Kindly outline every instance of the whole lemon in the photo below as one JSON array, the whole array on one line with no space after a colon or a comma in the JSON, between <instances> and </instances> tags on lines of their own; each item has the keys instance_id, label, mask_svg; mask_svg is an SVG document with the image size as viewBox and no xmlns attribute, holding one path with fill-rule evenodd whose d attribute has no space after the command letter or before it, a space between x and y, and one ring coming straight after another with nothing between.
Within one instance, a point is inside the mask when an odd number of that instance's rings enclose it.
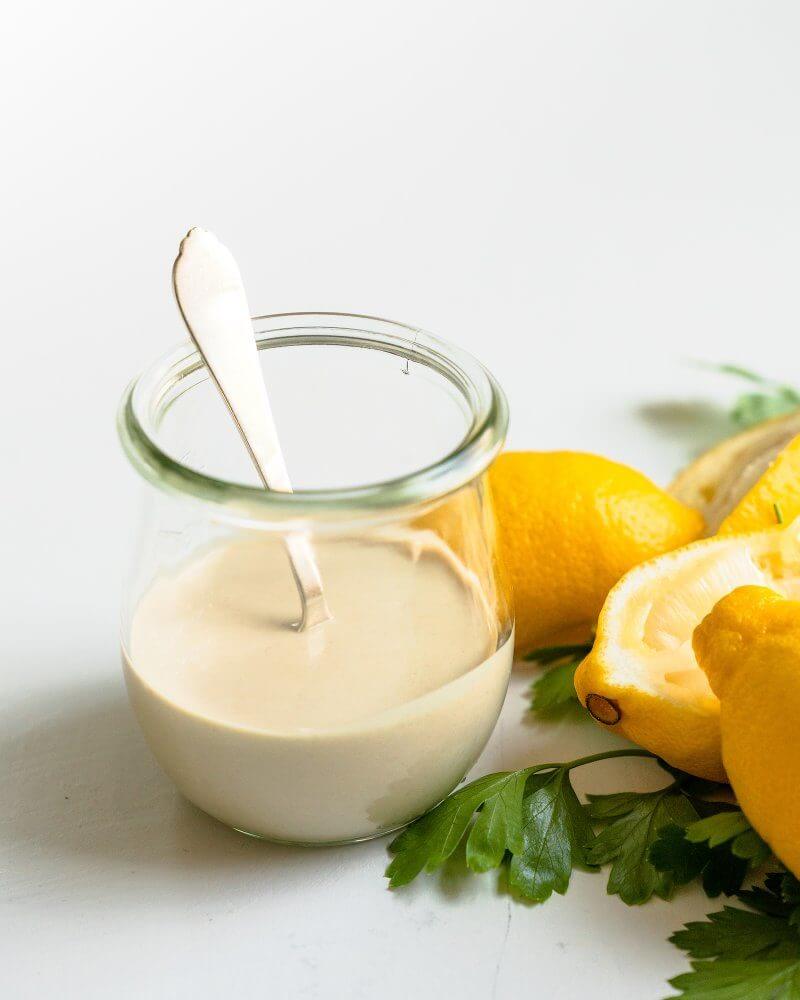
<instances>
[{"instance_id":1,"label":"whole lemon","mask_svg":"<svg viewBox=\"0 0 800 1000\"><path fill-rule=\"evenodd\" d=\"M563 451L555 452L504 452L489 470L501 548L514 592L517 652L520 656L543 645L589 637L608 592L629 569L645 560L699 538L705 528L702 516L659 488L644 475L624 465L596 455Z\"/></svg>"},{"instance_id":2,"label":"whole lemon","mask_svg":"<svg viewBox=\"0 0 800 1000\"><path fill-rule=\"evenodd\" d=\"M797 738L800 715L800 603L777 594L769 588L749 586L736 589L720 601L694 632L693 645L697 660L705 672L721 706L720 719L723 763L742 810L773 852L795 875L800 876L800 797L797 792L800 775L800 743Z\"/></svg>"}]
</instances>

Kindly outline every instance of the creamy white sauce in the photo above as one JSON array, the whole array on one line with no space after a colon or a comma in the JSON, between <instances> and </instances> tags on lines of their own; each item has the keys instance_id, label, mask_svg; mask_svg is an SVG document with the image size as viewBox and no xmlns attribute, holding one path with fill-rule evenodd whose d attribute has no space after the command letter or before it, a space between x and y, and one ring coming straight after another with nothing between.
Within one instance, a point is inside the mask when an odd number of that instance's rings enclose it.
<instances>
[{"instance_id":1,"label":"creamy white sauce","mask_svg":"<svg viewBox=\"0 0 800 1000\"><path fill-rule=\"evenodd\" d=\"M313 843L365 838L407 822L446 795L475 761L496 722L511 668L513 635L498 648L496 624L477 581L433 534L419 534L364 542L356 539L314 542L334 620L300 634L290 626L298 617L297 595L281 543L250 535L210 548L170 574L158 577L143 595L134 614L125 668L131 699L149 743L162 766L189 799L230 826L267 838Z\"/></svg>"}]
</instances>

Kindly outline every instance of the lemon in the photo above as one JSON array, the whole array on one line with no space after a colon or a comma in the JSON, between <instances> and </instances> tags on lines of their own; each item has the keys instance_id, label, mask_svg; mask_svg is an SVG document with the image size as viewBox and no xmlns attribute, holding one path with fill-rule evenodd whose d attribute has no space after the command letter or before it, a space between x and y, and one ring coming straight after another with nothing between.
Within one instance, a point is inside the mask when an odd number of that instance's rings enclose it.
<instances>
[{"instance_id":1,"label":"lemon","mask_svg":"<svg viewBox=\"0 0 800 1000\"><path fill-rule=\"evenodd\" d=\"M694 632L694 652L722 706L720 719L723 762L742 810L773 852L795 875L800 876L800 796L796 793L800 774L800 741L796 738L800 716L800 603L760 587L743 587L722 599Z\"/></svg>"},{"instance_id":2,"label":"lemon","mask_svg":"<svg viewBox=\"0 0 800 1000\"><path fill-rule=\"evenodd\" d=\"M563 452L506 452L499 457L489 472L498 526L500 546L513 589L517 624L517 653L524 654L542 645L588 638L610 588L632 567L649 558L687 543L703 534L703 518L633 469L594 454Z\"/></svg>"},{"instance_id":3,"label":"lemon","mask_svg":"<svg viewBox=\"0 0 800 1000\"><path fill-rule=\"evenodd\" d=\"M731 533L758 530L776 522L775 503L779 505L780 514L787 523L800 513L800 411L765 422L733 437L706 452L681 473L670 486L669 492L684 503L700 511L706 523L708 533Z\"/></svg>"},{"instance_id":4,"label":"lemon","mask_svg":"<svg viewBox=\"0 0 800 1000\"><path fill-rule=\"evenodd\" d=\"M692 632L717 601L742 585L760 585L788 591L800 582L800 537L797 523L784 529L774 528L743 535L727 535L699 541L650 561L632 570L611 591L600 615L594 649L576 672L575 685L579 698L596 719L687 772L715 780L725 780L720 739L720 707L718 698L696 660L692 647Z\"/></svg>"}]
</instances>

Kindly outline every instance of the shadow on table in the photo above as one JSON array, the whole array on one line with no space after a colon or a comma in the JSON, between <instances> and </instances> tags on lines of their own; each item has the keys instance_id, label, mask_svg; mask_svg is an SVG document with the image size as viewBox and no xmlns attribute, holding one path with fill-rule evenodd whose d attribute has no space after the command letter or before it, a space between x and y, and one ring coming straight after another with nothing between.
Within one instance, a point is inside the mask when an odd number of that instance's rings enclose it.
<instances>
[{"instance_id":1,"label":"shadow on table","mask_svg":"<svg viewBox=\"0 0 800 1000\"><path fill-rule=\"evenodd\" d=\"M308 849L269 844L235 833L183 800L152 758L137 727L120 681L100 685L63 689L5 706L0 714L0 794L4 815L0 820L0 853L12 860L11 871L34 859L38 870L61 869L66 863L84 861L87 868L136 870L169 868L204 877L221 870L272 866L284 872L308 860Z\"/></svg>"},{"instance_id":2,"label":"shadow on table","mask_svg":"<svg viewBox=\"0 0 800 1000\"><path fill-rule=\"evenodd\" d=\"M740 430L733 422L725 408L707 401L691 400L661 400L639 406L635 414L661 437L669 439L685 447L687 461Z\"/></svg>"}]
</instances>

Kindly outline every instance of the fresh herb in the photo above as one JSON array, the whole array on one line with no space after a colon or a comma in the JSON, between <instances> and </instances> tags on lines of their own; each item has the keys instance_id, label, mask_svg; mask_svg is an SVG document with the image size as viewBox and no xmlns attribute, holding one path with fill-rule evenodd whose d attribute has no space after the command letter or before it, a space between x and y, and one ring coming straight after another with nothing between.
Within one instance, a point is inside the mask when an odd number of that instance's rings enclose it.
<instances>
[{"instance_id":1,"label":"fresh herb","mask_svg":"<svg viewBox=\"0 0 800 1000\"><path fill-rule=\"evenodd\" d=\"M531 710L540 718L551 718L560 716L579 705L574 686L575 670L592 649L592 642L546 647L533 651L524 658L542 667L550 667L531 685Z\"/></svg>"},{"instance_id":2,"label":"fresh herb","mask_svg":"<svg viewBox=\"0 0 800 1000\"><path fill-rule=\"evenodd\" d=\"M787 872L783 877L781 884L781 895L783 902L792 909L788 916L789 923L800 930L800 881L793 875Z\"/></svg>"},{"instance_id":3,"label":"fresh herb","mask_svg":"<svg viewBox=\"0 0 800 1000\"><path fill-rule=\"evenodd\" d=\"M744 428L752 426L766 420L792 411L800 407L800 392L794 387L760 375L742 367L731 364L709 366L722 373L733 376L759 386L761 391L744 393L737 398L731 412L731 417L736 424Z\"/></svg>"},{"instance_id":4,"label":"fresh herb","mask_svg":"<svg viewBox=\"0 0 800 1000\"><path fill-rule=\"evenodd\" d=\"M691 825L686 832L686 840L696 845L707 844L711 850L724 844L728 846L732 855L748 862L751 867L756 867L770 858L771 852L768 846L753 828L744 813L737 809L716 812Z\"/></svg>"},{"instance_id":5,"label":"fresh herb","mask_svg":"<svg viewBox=\"0 0 800 1000\"><path fill-rule=\"evenodd\" d=\"M773 508L776 520L776 521L781 526L784 522L783 514L780 506L778 502L773 502Z\"/></svg>"},{"instance_id":6,"label":"fresh herb","mask_svg":"<svg viewBox=\"0 0 800 1000\"><path fill-rule=\"evenodd\" d=\"M576 761L571 765L561 766L549 773L538 773L532 777L532 786L523 802L522 831L523 836L520 852L512 854L509 869L509 887L525 898L539 902L546 900L555 891L561 894L566 892L574 866L587 867L587 853L593 838L592 828L571 783L569 775L570 767L579 765Z\"/></svg>"},{"instance_id":7,"label":"fresh herb","mask_svg":"<svg viewBox=\"0 0 800 1000\"><path fill-rule=\"evenodd\" d=\"M431 872L443 865L466 837L466 864L473 872L484 872L509 862L508 886L527 900L544 901L554 892L565 893L573 867L595 869L610 863L607 890L631 906L645 902L655 895L667 900L677 887L698 879L710 897L738 892L747 874L770 858L770 851L738 808L712 798L724 786L694 778L658 761L675 779L659 791L588 795L588 805L581 805L569 779L572 769L616 756L656 757L644 750L618 750L560 763L550 763L485 776L461 788L395 838L388 848L394 856L386 872L391 887L404 886L423 871Z\"/></svg>"},{"instance_id":8,"label":"fresh herb","mask_svg":"<svg viewBox=\"0 0 800 1000\"><path fill-rule=\"evenodd\" d=\"M580 803L571 783L570 772L577 767L616 757L654 757L647 750L627 749L598 754L562 763L547 763L515 771L484 776L458 790L396 837L388 847L394 856L386 871L392 888L407 884L423 871L431 872L444 864L466 836L466 863L470 870L483 873L508 861L508 882L511 889L523 898L542 902L554 892L565 893L573 868L593 865L588 856L595 837L590 815Z\"/></svg>"},{"instance_id":9,"label":"fresh herb","mask_svg":"<svg viewBox=\"0 0 800 1000\"><path fill-rule=\"evenodd\" d=\"M785 918L791 922L796 922L797 911L800 900L797 893L798 881L791 873L784 870L769 873L766 877L763 886L758 886L739 892L737 897L753 909L765 914Z\"/></svg>"},{"instance_id":10,"label":"fresh herb","mask_svg":"<svg viewBox=\"0 0 800 1000\"><path fill-rule=\"evenodd\" d=\"M581 661L579 657L558 664L550 668L531 685L531 711L541 718L552 718L562 715L579 704L575 691L574 680L576 670Z\"/></svg>"},{"instance_id":11,"label":"fresh herb","mask_svg":"<svg viewBox=\"0 0 800 1000\"><path fill-rule=\"evenodd\" d=\"M596 838L588 853L588 860L598 866L612 862L607 888L608 894L618 894L627 905L635 905L648 901L654 894L664 899L670 898L675 885L674 873L669 870L658 870L650 860L650 851L660 832L669 825L683 830L698 818L697 811L681 789L678 781L659 791L648 793L589 796L588 813L593 820L608 824Z\"/></svg>"},{"instance_id":12,"label":"fresh herb","mask_svg":"<svg viewBox=\"0 0 800 1000\"><path fill-rule=\"evenodd\" d=\"M681 991L679 995L689 1000L798 1000L800 996L800 960L785 959L755 960L725 960L692 962L692 972L682 974L669 981L671 985Z\"/></svg>"},{"instance_id":13,"label":"fresh herb","mask_svg":"<svg viewBox=\"0 0 800 1000\"><path fill-rule=\"evenodd\" d=\"M684 829L674 825L664 827L650 849L649 860L658 871L671 873L677 886L699 879L706 894L713 899L723 893L731 895L739 890L749 872L763 864L771 855L769 848L752 828L742 812L721 803L706 803L700 808L715 808L719 810L691 824Z\"/></svg>"},{"instance_id":14,"label":"fresh herb","mask_svg":"<svg viewBox=\"0 0 800 1000\"><path fill-rule=\"evenodd\" d=\"M787 945L800 948L797 932L786 919L726 905L721 911L709 914L707 920L690 923L682 930L672 935L671 942L686 952L692 958L704 960L718 958L734 959L773 958L778 953L784 953Z\"/></svg>"},{"instance_id":15,"label":"fresh herb","mask_svg":"<svg viewBox=\"0 0 800 1000\"><path fill-rule=\"evenodd\" d=\"M766 847L736 809L706 798L721 787L666 768L675 779L659 791L590 795L588 805L581 805L570 781L572 769L613 757L638 756L654 758L649 752L634 749L611 751L563 763L551 763L486 776L459 789L398 836L388 847L394 856L386 871L392 887L404 886L423 871L432 872L442 865L466 839L466 865L473 872L484 872L508 863L508 886L521 897L539 902L567 890L573 868L595 869L610 864L607 891L630 905L643 903L655 895L668 899L675 888L699 877L711 895L738 890L749 869L764 859Z\"/></svg>"},{"instance_id":16,"label":"fresh herb","mask_svg":"<svg viewBox=\"0 0 800 1000\"><path fill-rule=\"evenodd\" d=\"M751 909L729 906L708 915L706 921L691 922L669 939L692 958L692 971L675 977L671 982L684 998L691 1000L796 1000L800 997L800 935L797 924L800 900L797 896L798 882L790 873L775 872L767 876L764 885L737 894Z\"/></svg>"},{"instance_id":17,"label":"fresh herb","mask_svg":"<svg viewBox=\"0 0 800 1000\"><path fill-rule=\"evenodd\" d=\"M389 851L395 855L386 872L391 888L409 883L423 870L432 871L444 863L457 848L473 818L475 811L488 806L491 813L498 809L503 821L483 827L472 847L474 870L483 871L494 866L490 859L498 855L501 860L506 850L518 849L521 843L521 802L514 799L503 809L500 805L500 798L509 786L516 789L521 781L524 789L527 771L494 773L480 778L447 797L441 804L412 824L390 843ZM474 825L469 835L471 840L474 831Z\"/></svg>"}]
</instances>

